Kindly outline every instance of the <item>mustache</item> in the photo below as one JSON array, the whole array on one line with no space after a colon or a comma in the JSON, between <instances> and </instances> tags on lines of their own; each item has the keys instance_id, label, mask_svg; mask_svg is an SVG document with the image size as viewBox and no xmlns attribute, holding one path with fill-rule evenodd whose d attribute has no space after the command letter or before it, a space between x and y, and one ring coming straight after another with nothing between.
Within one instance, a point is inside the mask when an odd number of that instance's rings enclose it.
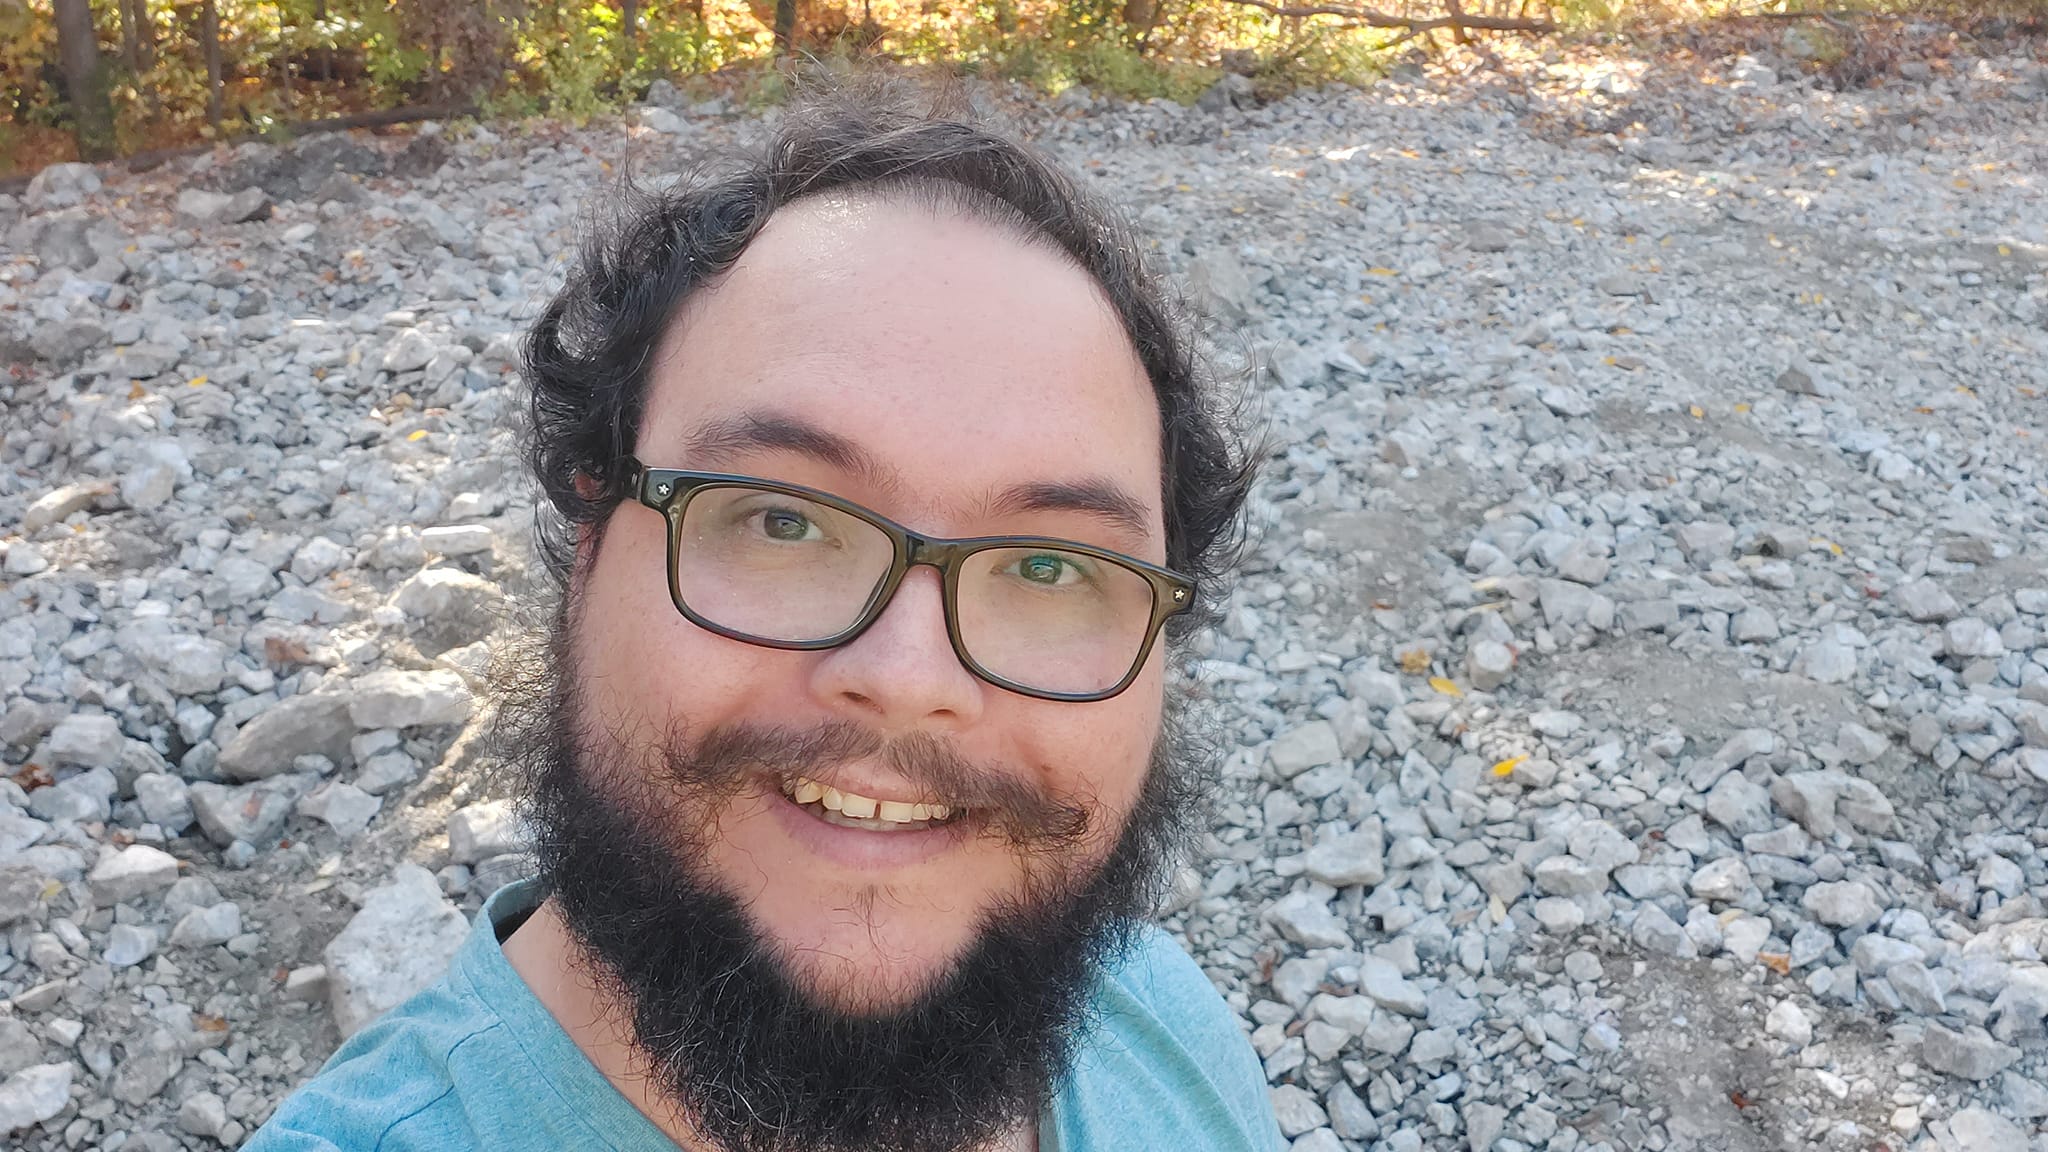
<instances>
[{"instance_id":1,"label":"mustache","mask_svg":"<svg viewBox=\"0 0 2048 1152\"><path fill-rule=\"evenodd\" d=\"M787 793L802 777L829 783L834 768L860 761L880 761L906 780L1017 847L1042 851L1074 848L1086 841L1092 828L1094 805L1079 797L1057 795L1016 774L963 757L949 741L930 733L918 732L889 737L852 721L837 720L800 728L731 722L708 730L693 743L680 739L667 740L662 750L663 769L670 782L692 790L735 791L749 785Z\"/></svg>"}]
</instances>

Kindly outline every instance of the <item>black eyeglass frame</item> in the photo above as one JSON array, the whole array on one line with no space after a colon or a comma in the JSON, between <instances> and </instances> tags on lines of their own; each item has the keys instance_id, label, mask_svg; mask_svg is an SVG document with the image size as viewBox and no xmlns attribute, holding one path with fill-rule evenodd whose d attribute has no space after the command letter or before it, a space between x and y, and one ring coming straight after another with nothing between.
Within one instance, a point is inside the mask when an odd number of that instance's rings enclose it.
<instances>
[{"instance_id":1,"label":"black eyeglass frame","mask_svg":"<svg viewBox=\"0 0 2048 1152\"><path fill-rule=\"evenodd\" d=\"M850 643L881 617L912 566L929 565L941 571L944 615L949 641L957 657L973 675L1000 688L1033 698L1076 703L1103 701L1124 692L1143 668L1166 621L1196 605L1197 584L1184 574L1117 552L1066 539L1025 535L946 538L925 535L838 496L813 488L738 474L649 467L630 457L625 462L637 502L663 514L667 523L667 581L673 606L691 623L719 635L763 647L803 651L825 650ZM695 493L714 487L748 487L812 501L870 524L885 534L892 546L892 564L853 623L837 634L820 640L794 641L765 638L724 626L702 616L687 604L680 588L680 566L685 510ZM958 580L963 560L981 551L1014 547L1058 549L1126 567L1144 578L1151 588L1152 608L1144 639L1126 674L1111 687L1095 692L1060 692L1026 686L990 671L970 654L960 632L957 607Z\"/></svg>"}]
</instances>

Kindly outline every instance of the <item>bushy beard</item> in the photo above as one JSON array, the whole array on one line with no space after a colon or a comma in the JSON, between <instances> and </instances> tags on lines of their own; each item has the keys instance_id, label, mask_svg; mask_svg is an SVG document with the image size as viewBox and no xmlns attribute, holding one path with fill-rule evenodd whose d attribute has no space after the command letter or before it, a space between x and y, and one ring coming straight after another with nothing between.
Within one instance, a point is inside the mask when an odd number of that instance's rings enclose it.
<instances>
[{"instance_id":1,"label":"bushy beard","mask_svg":"<svg viewBox=\"0 0 2048 1152\"><path fill-rule=\"evenodd\" d=\"M619 1007L652 1082L690 1130L725 1152L948 1152L986 1145L1039 1111L1055 1090L1084 1027L1092 983L1155 907L1165 866L1184 844L1202 792L1194 743L1178 708L1170 707L1138 798L1102 864L1090 870L1070 860L1093 814L966 764L937 740L886 742L849 724L797 731L740 727L669 736L639 751L587 721L571 644L574 614L565 604L545 631L543 647L503 678L495 745L521 776L541 880L589 960L602 995ZM717 813L736 795L776 785L772 775L860 754L876 753L913 779L966 790L993 810L988 828L1018 852L1027 878L1019 895L988 911L972 944L932 986L890 1010L851 1012L822 1002L796 981L736 898L711 873L705 851Z\"/></svg>"}]
</instances>

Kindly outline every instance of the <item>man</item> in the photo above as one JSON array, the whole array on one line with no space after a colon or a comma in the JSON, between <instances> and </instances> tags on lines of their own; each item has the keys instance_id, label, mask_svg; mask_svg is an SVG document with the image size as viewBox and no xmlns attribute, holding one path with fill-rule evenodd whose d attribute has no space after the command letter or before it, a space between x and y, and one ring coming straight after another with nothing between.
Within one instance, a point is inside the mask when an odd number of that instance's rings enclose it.
<instances>
[{"instance_id":1,"label":"man","mask_svg":"<svg viewBox=\"0 0 2048 1152\"><path fill-rule=\"evenodd\" d=\"M1205 772L1167 692L1172 650L1201 617L1248 486L1248 464L1128 227L1034 152L963 120L911 114L887 98L840 93L790 111L758 158L632 204L598 237L528 336L533 463L552 514L542 548L564 591L542 651L501 693L506 752L523 770L541 875L494 895L446 979L350 1040L267 1124L251 1148L518 1149L577 1147L816 1152L1151 1148L1266 1151L1281 1143L1259 1066L1236 1020L1187 954L1144 919L1158 897L1162 861L1185 839Z\"/></svg>"}]
</instances>

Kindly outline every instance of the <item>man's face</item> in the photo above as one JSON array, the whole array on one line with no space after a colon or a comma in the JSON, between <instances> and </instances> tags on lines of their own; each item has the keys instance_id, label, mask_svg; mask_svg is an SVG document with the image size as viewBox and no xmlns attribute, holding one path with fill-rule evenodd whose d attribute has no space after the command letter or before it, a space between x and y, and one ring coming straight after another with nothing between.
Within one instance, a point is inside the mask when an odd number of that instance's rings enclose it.
<instances>
[{"instance_id":1,"label":"man's face","mask_svg":"<svg viewBox=\"0 0 2048 1152\"><path fill-rule=\"evenodd\" d=\"M1159 418L1149 382L1113 311L1087 276L1061 256L964 217L871 199L820 198L780 210L721 284L696 296L655 356L635 454L648 465L739 473L824 489L932 536L1025 534L1075 539L1164 564ZM932 747L1089 815L1084 841L1053 863L1006 836L861 829L830 822L770 786L693 792L641 779L607 779L596 786L690 844L701 879L732 895L791 982L820 1004L853 1013L883 1013L927 991L966 953L991 915L1033 900L1036 882L1085 874L1108 854L1138 795L1161 723L1163 653L1156 650L1127 692L1094 704L1037 700L989 685L964 669L948 641L937 570L914 567L879 620L848 645L818 653L769 649L718 636L683 619L668 598L664 518L629 501L579 553L580 614L572 645L588 732L612 742L647 773L680 733L866 731L884 745ZM945 802L881 754L777 767L877 801ZM1144 512L1135 525L1089 510L1013 496L1084 490L1120 494Z\"/></svg>"}]
</instances>

